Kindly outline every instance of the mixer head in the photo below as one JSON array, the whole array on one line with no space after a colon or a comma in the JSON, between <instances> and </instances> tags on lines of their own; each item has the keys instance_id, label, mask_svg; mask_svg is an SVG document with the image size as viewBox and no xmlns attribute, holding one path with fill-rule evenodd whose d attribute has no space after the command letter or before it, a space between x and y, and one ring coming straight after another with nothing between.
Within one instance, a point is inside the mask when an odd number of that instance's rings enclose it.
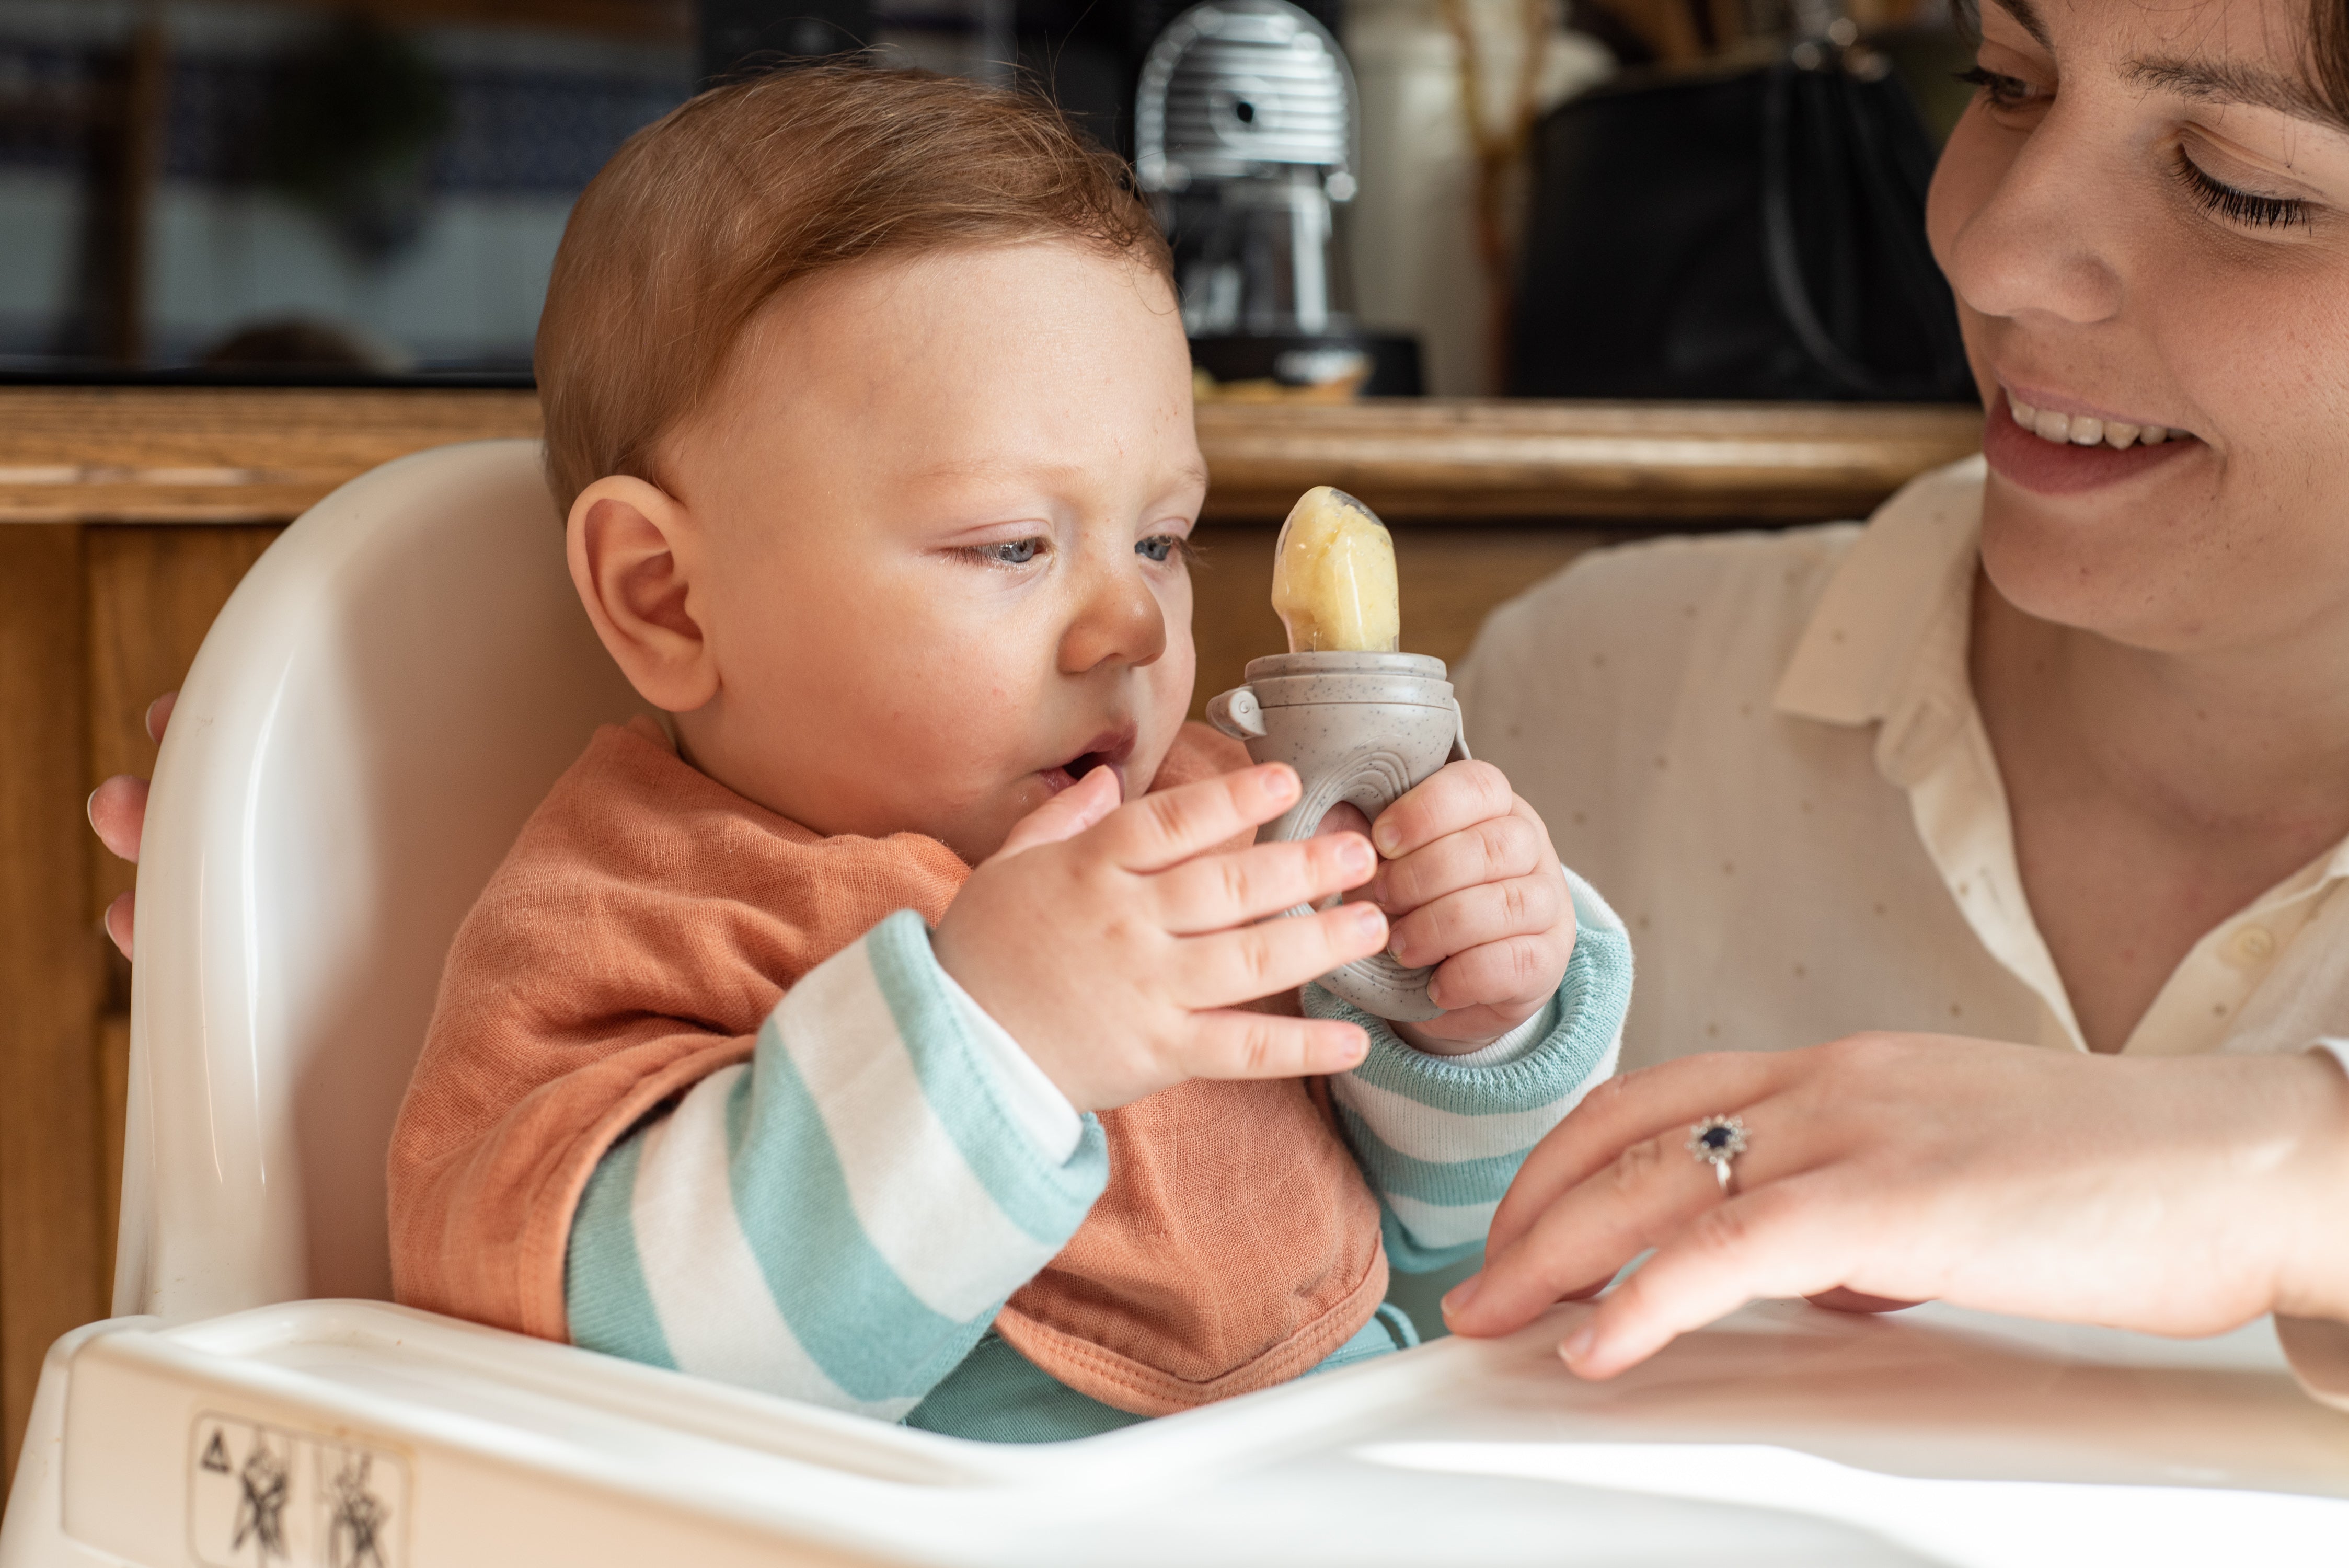
<instances>
[{"instance_id":1,"label":"mixer head","mask_svg":"<svg viewBox=\"0 0 2349 1568\"><path fill-rule=\"evenodd\" d=\"M1287 181L1315 174L1329 199L1344 202L1355 193L1356 93L1350 67L1333 36L1309 15L1283 0L1207 0L1181 13L1153 43L1143 67L1135 105L1136 172L1144 191L1179 192L1210 182L1268 178Z\"/></svg>"}]
</instances>

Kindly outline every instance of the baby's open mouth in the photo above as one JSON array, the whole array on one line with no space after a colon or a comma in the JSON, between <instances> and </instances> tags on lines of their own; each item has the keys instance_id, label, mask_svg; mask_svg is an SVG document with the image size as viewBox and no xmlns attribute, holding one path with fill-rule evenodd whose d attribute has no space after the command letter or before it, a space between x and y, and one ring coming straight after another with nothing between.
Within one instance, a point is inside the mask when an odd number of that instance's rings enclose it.
<instances>
[{"instance_id":1,"label":"baby's open mouth","mask_svg":"<svg viewBox=\"0 0 2349 1568\"><path fill-rule=\"evenodd\" d=\"M1059 766L1040 771L1040 776L1053 794L1066 789L1095 769L1105 767L1118 770L1122 794L1129 783L1122 771L1135 745L1134 727L1127 726L1097 737L1091 747Z\"/></svg>"}]
</instances>

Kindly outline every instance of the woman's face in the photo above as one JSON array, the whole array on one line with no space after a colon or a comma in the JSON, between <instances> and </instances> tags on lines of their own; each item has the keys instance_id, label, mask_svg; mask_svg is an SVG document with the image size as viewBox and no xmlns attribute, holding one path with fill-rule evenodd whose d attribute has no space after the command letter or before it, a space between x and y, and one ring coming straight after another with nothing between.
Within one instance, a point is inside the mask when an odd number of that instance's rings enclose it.
<instances>
[{"instance_id":1,"label":"woman's face","mask_svg":"<svg viewBox=\"0 0 2349 1568\"><path fill-rule=\"evenodd\" d=\"M1957 295L1963 335L1987 410L1984 568L2002 596L2032 614L2156 650L2215 651L2332 625L2349 633L2349 128L2316 98L2304 73L2305 0L1982 0L1982 89L1951 137L1933 183L1928 222L1934 250ZM2131 427L2168 432L2151 447Z\"/></svg>"}]
</instances>

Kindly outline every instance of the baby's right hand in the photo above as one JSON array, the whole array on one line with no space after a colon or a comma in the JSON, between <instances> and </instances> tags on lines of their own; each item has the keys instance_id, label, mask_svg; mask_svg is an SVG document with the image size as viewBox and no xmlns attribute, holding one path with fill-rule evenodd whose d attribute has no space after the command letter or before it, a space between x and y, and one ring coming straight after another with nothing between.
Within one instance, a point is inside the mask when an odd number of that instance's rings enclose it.
<instances>
[{"instance_id":1,"label":"baby's right hand","mask_svg":"<svg viewBox=\"0 0 2349 1568\"><path fill-rule=\"evenodd\" d=\"M1316 902L1368 882L1377 866L1369 841L1350 833L1208 853L1216 845L1278 816L1299 795L1297 774L1270 763L1151 795L1119 808L1112 770L1101 768L1021 821L1000 851L975 870L933 934L939 963L1019 1043L1080 1110L1111 1109L1188 1078L1285 1078L1341 1072L1361 1061L1368 1041L1358 1026L1244 1010L1238 1006L1295 986L1385 946L1388 925L1376 905L1358 902L1296 919L1254 923L1299 903Z\"/></svg>"}]
</instances>

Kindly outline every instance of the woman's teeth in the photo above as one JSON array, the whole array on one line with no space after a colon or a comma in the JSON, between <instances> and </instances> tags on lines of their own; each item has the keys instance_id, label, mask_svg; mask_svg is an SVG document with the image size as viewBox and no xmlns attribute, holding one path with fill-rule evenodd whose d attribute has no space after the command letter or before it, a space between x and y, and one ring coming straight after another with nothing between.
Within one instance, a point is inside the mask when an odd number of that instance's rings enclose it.
<instances>
[{"instance_id":1,"label":"woman's teeth","mask_svg":"<svg viewBox=\"0 0 2349 1568\"><path fill-rule=\"evenodd\" d=\"M2156 445L2169 439L2173 432L2160 425L2142 426L2032 407L2009 395L2009 405L2014 422L2045 440L2085 446L2103 444L2120 450L2135 444Z\"/></svg>"}]
</instances>

